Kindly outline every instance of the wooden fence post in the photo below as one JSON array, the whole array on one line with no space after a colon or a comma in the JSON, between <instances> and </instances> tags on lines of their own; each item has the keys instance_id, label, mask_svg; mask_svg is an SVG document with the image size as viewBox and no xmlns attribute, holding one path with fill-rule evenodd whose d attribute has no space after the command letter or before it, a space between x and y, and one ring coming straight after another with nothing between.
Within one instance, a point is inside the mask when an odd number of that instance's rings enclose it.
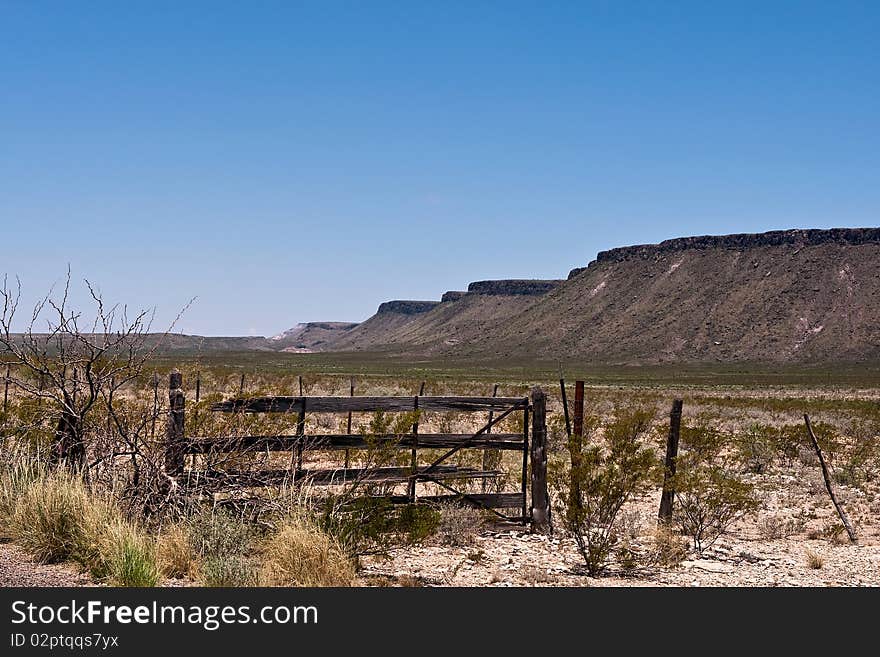
<instances>
[{"instance_id":1,"label":"wooden fence post","mask_svg":"<svg viewBox=\"0 0 880 657\"><path fill-rule=\"evenodd\" d=\"M531 469L531 514L533 530L543 533L549 533L551 529L550 506L547 484L547 464L546 441L547 437L546 418L546 397L544 392L540 387L536 387L531 390L532 414Z\"/></svg>"},{"instance_id":2,"label":"wooden fence post","mask_svg":"<svg viewBox=\"0 0 880 657\"><path fill-rule=\"evenodd\" d=\"M184 450L185 435L184 431L185 413L185 399L182 376L179 370L173 369L169 378L169 409L166 433L166 441L165 464L166 472L171 476L177 476L183 473L185 457Z\"/></svg>"},{"instance_id":3,"label":"wooden fence post","mask_svg":"<svg viewBox=\"0 0 880 657\"><path fill-rule=\"evenodd\" d=\"M572 429L569 412L566 388L564 378L560 377L561 400L563 408L565 425L566 427L566 436L570 439L572 435Z\"/></svg>"},{"instance_id":4,"label":"wooden fence post","mask_svg":"<svg viewBox=\"0 0 880 657\"><path fill-rule=\"evenodd\" d=\"M412 426L412 431L414 439L413 446L411 453L411 471L412 475L408 485L408 496L411 504L416 502L416 483L415 474L418 468L418 453L417 455L419 422L417 414L416 419ZM414 413L419 414L419 397L424 395L426 382L422 382L418 394L414 398Z\"/></svg>"},{"instance_id":5,"label":"wooden fence post","mask_svg":"<svg viewBox=\"0 0 880 657\"><path fill-rule=\"evenodd\" d=\"M482 470L485 471L497 469L500 463L501 457L501 452L497 450L484 449L482 457ZM482 479L481 487L483 494L487 492L489 483L488 479ZM493 398L497 397L499 384L494 384L492 396ZM493 411L489 411L488 418L488 422L491 424L494 417ZM487 437L491 432L491 425L486 433Z\"/></svg>"},{"instance_id":6,"label":"wooden fence post","mask_svg":"<svg viewBox=\"0 0 880 657\"><path fill-rule=\"evenodd\" d=\"M666 523L672 521L673 507L675 492L673 480L676 473L676 462L678 451L683 403L682 399L674 399L670 416L670 429L667 442L667 446L663 487L658 515L660 522Z\"/></svg>"},{"instance_id":7,"label":"wooden fence post","mask_svg":"<svg viewBox=\"0 0 880 657\"><path fill-rule=\"evenodd\" d=\"M348 410L347 419L347 429L346 434L350 436L352 432L352 412ZM348 449L346 449L344 455L345 458L344 463L344 467L347 471L350 467L350 453ZM353 376L350 379L350 397L354 397L355 393L355 380Z\"/></svg>"},{"instance_id":8,"label":"wooden fence post","mask_svg":"<svg viewBox=\"0 0 880 657\"><path fill-rule=\"evenodd\" d=\"M804 418L808 434L813 446L819 461L826 489L839 516L845 528L851 543L855 545L858 541L857 535L844 510L838 501L833 489L825 460L821 448L813 431L809 416L804 413Z\"/></svg>"},{"instance_id":9,"label":"wooden fence post","mask_svg":"<svg viewBox=\"0 0 880 657\"><path fill-rule=\"evenodd\" d=\"M580 483L584 424L584 382L576 379L575 386L575 391L573 427L569 442L569 449L572 472L569 502L573 508L580 509L582 503Z\"/></svg>"}]
</instances>

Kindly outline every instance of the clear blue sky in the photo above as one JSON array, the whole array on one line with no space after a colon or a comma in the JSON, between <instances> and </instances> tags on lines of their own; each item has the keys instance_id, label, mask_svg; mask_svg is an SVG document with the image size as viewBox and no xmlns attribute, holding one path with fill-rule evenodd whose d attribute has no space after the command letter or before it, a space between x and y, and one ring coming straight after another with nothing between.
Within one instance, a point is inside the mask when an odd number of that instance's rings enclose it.
<instances>
[{"instance_id":1,"label":"clear blue sky","mask_svg":"<svg viewBox=\"0 0 880 657\"><path fill-rule=\"evenodd\" d=\"M562 277L604 248L692 234L751 232L796 227L880 225L880 3L876 2L253 2L60 2L0 0L0 271L21 276L28 303L72 266L74 276L96 280L108 299L158 308L158 323L167 322L192 295L199 298L178 327L185 332L213 335L272 334L303 320L364 320L387 298L434 298L479 278Z\"/></svg>"}]
</instances>

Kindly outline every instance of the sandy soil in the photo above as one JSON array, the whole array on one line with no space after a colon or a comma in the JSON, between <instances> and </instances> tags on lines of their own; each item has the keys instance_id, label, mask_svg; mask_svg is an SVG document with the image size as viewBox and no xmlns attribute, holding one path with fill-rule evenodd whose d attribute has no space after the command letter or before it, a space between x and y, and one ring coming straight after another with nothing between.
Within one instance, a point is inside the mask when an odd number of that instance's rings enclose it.
<instances>
[{"instance_id":1,"label":"sandy soil","mask_svg":"<svg viewBox=\"0 0 880 657\"><path fill-rule=\"evenodd\" d=\"M603 577L587 576L574 541L558 527L553 537L531 533L523 526L483 527L470 545L458 546L427 544L398 548L387 558L370 557L364 564L364 581L401 585L456 586L880 586L880 504L857 490L841 486L836 489L857 529L859 543L851 546L843 533L833 538L822 530L840 524L818 474L804 469L796 477L786 473L762 478L762 508L758 515L741 520L700 555L690 548L681 564L671 567L648 565L653 550L659 494L648 495L627 507L620 518L621 531L642 564L627 571L614 562ZM771 523L790 527L781 538L772 537L767 528Z\"/></svg>"},{"instance_id":2,"label":"sandy soil","mask_svg":"<svg viewBox=\"0 0 880 657\"><path fill-rule=\"evenodd\" d=\"M77 571L74 565L67 564L40 564L36 562L21 548L13 544L5 543L0 543L0 587L51 587L88 586L93 584L88 576Z\"/></svg>"}]
</instances>

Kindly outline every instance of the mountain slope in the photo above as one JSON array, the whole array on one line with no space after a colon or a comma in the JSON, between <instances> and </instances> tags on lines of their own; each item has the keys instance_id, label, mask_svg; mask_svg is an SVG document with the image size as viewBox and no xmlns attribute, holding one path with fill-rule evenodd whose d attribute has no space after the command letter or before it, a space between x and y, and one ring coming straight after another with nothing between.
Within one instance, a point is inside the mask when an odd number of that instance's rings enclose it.
<instances>
[{"instance_id":1,"label":"mountain slope","mask_svg":"<svg viewBox=\"0 0 880 657\"><path fill-rule=\"evenodd\" d=\"M332 351L388 351L427 355L440 353L459 344L477 343L484 332L521 313L535 303L539 298L558 285L562 281L502 280L474 282L470 284L467 292L446 292L441 302L418 302L424 305L403 308L400 304L412 304L417 302L390 302L381 306L375 315L329 346Z\"/></svg>"},{"instance_id":2,"label":"mountain slope","mask_svg":"<svg viewBox=\"0 0 880 657\"><path fill-rule=\"evenodd\" d=\"M485 330L480 340L441 349L444 354L494 357L517 354L540 358L576 358L608 363L705 362L717 361L818 362L880 360L880 229L838 229L830 231L779 231L757 235L685 238L652 245L622 248L600 253L588 267L573 271L570 279L510 320Z\"/></svg>"},{"instance_id":3,"label":"mountain slope","mask_svg":"<svg viewBox=\"0 0 880 657\"><path fill-rule=\"evenodd\" d=\"M303 353L322 350L358 325L356 323L336 322L310 322L298 324L282 333L269 338L269 346L274 350Z\"/></svg>"}]
</instances>

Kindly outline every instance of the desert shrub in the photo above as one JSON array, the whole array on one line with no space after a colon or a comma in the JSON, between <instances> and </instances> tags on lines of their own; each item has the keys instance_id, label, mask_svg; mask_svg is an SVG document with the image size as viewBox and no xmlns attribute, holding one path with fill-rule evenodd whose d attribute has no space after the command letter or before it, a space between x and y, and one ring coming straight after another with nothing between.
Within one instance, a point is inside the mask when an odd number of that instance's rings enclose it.
<instances>
[{"instance_id":1,"label":"desert shrub","mask_svg":"<svg viewBox=\"0 0 880 657\"><path fill-rule=\"evenodd\" d=\"M666 525L660 525L655 529L646 559L649 564L669 568L678 566L688 555L688 542L679 534Z\"/></svg>"},{"instance_id":2,"label":"desert shrub","mask_svg":"<svg viewBox=\"0 0 880 657\"><path fill-rule=\"evenodd\" d=\"M385 497L350 498L346 497L328 499L318 525L338 540L348 554L355 557L371 554L384 554L393 546L420 542L436 533L441 521L441 512L430 506L418 504L394 505Z\"/></svg>"},{"instance_id":3,"label":"desert shrub","mask_svg":"<svg viewBox=\"0 0 880 657\"><path fill-rule=\"evenodd\" d=\"M205 510L190 518L188 531L189 545L196 562L196 579L205 586L214 587L248 586L256 582L257 572L250 555L255 539L254 530L248 523L223 510Z\"/></svg>"},{"instance_id":4,"label":"desert shrub","mask_svg":"<svg viewBox=\"0 0 880 657\"><path fill-rule=\"evenodd\" d=\"M476 509L469 507L445 506L440 510L440 521L437 530L437 537L442 545L462 547L473 545L484 521L484 514Z\"/></svg>"},{"instance_id":5,"label":"desert shrub","mask_svg":"<svg viewBox=\"0 0 880 657\"><path fill-rule=\"evenodd\" d=\"M865 485L875 481L880 475L880 428L877 424L861 421L857 421L852 423L849 429L849 439L845 442L841 441L841 457L837 460L832 476L840 484L864 489Z\"/></svg>"},{"instance_id":6,"label":"desert shrub","mask_svg":"<svg viewBox=\"0 0 880 657\"><path fill-rule=\"evenodd\" d=\"M252 586L257 583L257 572L252 561L240 555L231 555L227 557L208 556L199 563L197 579L200 585L207 587L241 587Z\"/></svg>"},{"instance_id":7,"label":"desert shrub","mask_svg":"<svg viewBox=\"0 0 880 657\"><path fill-rule=\"evenodd\" d=\"M262 566L259 583L266 586L352 586L355 581L355 568L352 560L344 551L338 541L323 530L311 520L301 515L287 517L278 527L277 531L266 540L262 548Z\"/></svg>"},{"instance_id":8,"label":"desert shrub","mask_svg":"<svg viewBox=\"0 0 880 657\"><path fill-rule=\"evenodd\" d=\"M692 460L699 462L707 462L717 460L725 446L730 443L730 437L713 425L711 418L704 416L695 417L689 424L682 424L680 431L680 449L687 452ZM665 451L666 437L664 432L660 437L661 441L661 448Z\"/></svg>"},{"instance_id":9,"label":"desert shrub","mask_svg":"<svg viewBox=\"0 0 880 657\"><path fill-rule=\"evenodd\" d=\"M568 438L564 415L562 414L549 414L547 421L547 439L548 451L553 452L559 452L566 448Z\"/></svg>"},{"instance_id":10,"label":"desert shrub","mask_svg":"<svg viewBox=\"0 0 880 657\"><path fill-rule=\"evenodd\" d=\"M617 564L623 571L628 573L637 569L642 563L641 555L635 550L628 538L623 538L617 544L614 549L614 557Z\"/></svg>"},{"instance_id":11,"label":"desert shrub","mask_svg":"<svg viewBox=\"0 0 880 657\"><path fill-rule=\"evenodd\" d=\"M791 517L785 518L778 515L768 515L758 519L757 528L760 536L766 540L773 540L786 538L804 531L805 523L803 517Z\"/></svg>"},{"instance_id":12,"label":"desert shrub","mask_svg":"<svg viewBox=\"0 0 880 657\"><path fill-rule=\"evenodd\" d=\"M757 424L752 424L736 436L736 446L740 457L747 471L756 474L765 474L772 464L777 452L777 444L775 439L773 427L768 427Z\"/></svg>"},{"instance_id":13,"label":"desert shrub","mask_svg":"<svg viewBox=\"0 0 880 657\"><path fill-rule=\"evenodd\" d=\"M674 515L683 532L692 538L694 548L700 553L715 542L735 522L747 514L756 512L760 505L755 495L753 486L718 464L697 462L680 456L674 483L677 494Z\"/></svg>"},{"instance_id":14,"label":"desert shrub","mask_svg":"<svg viewBox=\"0 0 880 657\"><path fill-rule=\"evenodd\" d=\"M784 467L792 467L796 461L802 460L802 450L807 449L813 454L813 459L815 457L811 447L807 445L807 441L803 425L792 425L790 424L772 429L772 437L777 457Z\"/></svg>"},{"instance_id":15,"label":"desert shrub","mask_svg":"<svg viewBox=\"0 0 880 657\"><path fill-rule=\"evenodd\" d=\"M226 511L221 509L214 510L204 510L194 515L189 519L188 535L192 552L199 557L242 554L247 552L254 538L254 530L248 523Z\"/></svg>"},{"instance_id":16,"label":"desert shrub","mask_svg":"<svg viewBox=\"0 0 880 657\"><path fill-rule=\"evenodd\" d=\"M623 505L639 492L646 490L656 474L656 459L653 451L642 444L650 429L653 413L643 409L629 410L618 408L609 424L604 427L604 444L592 444L584 449L579 443L571 447L573 461L568 468L554 474L552 480L566 509L562 519L566 528L574 537L579 551L590 575L597 575L604 570L619 538L616 521ZM591 427L595 424L592 420L584 424Z\"/></svg>"}]
</instances>

